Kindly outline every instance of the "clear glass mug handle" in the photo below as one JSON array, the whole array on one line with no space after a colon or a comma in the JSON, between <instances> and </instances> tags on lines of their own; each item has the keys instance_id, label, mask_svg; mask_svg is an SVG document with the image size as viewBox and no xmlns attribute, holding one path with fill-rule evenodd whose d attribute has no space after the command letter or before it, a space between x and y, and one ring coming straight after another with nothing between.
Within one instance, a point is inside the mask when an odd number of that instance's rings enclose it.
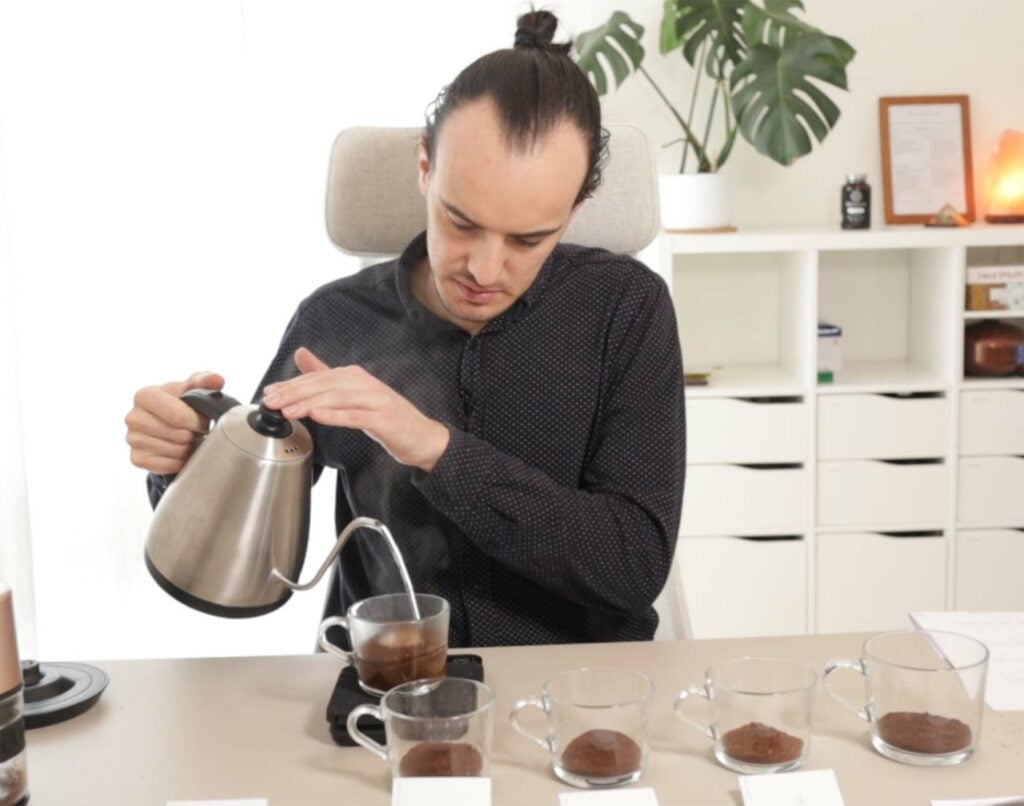
<instances>
[{"instance_id":1,"label":"clear glass mug handle","mask_svg":"<svg viewBox=\"0 0 1024 806\"><path fill-rule=\"evenodd\" d=\"M712 740L715 738L714 733L710 727L696 720L684 713L682 707L685 700L691 696L699 696L711 703L711 698L705 686L690 686L679 691L674 703L674 710L677 717L684 722L695 728Z\"/></svg>"},{"instance_id":2,"label":"clear glass mug handle","mask_svg":"<svg viewBox=\"0 0 1024 806\"><path fill-rule=\"evenodd\" d=\"M362 733L358 728L357 723L362 716L369 716L382 722L384 721L379 705L361 704L351 711L347 719L347 731L350 737L358 744L384 760L388 761L388 755L386 747Z\"/></svg>"},{"instance_id":3,"label":"clear glass mug handle","mask_svg":"<svg viewBox=\"0 0 1024 806\"><path fill-rule=\"evenodd\" d=\"M864 720L870 722L871 718L866 708L859 707L834 691L830 683L830 675L839 668L848 669L867 677L866 671L863 660L837 659L831 659L824 665L823 680L825 688L834 699L853 711Z\"/></svg>"},{"instance_id":4,"label":"clear glass mug handle","mask_svg":"<svg viewBox=\"0 0 1024 806\"><path fill-rule=\"evenodd\" d=\"M521 710L528 707L534 707L544 712L546 717L548 712L543 702L538 697L529 697L517 700L513 706L510 715L510 722L513 728L520 734L534 742L547 752L552 753L554 749L549 739L541 739L522 727L518 720L518 716Z\"/></svg>"},{"instance_id":5,"label":"clear glass mug handle","mask_svg":"<svg viewBox=\"0 0 1024 806\"><path fill-rule=\"evenodd\" d=\"M326 634L329 629L334 626L342 626L347 632L349 629L346 616L330 616L321 623L318 632L317 641L319 646L329 653L341 658L348 664L352 665L354 661L352 653L341 648L327 640Z\"/></svg>"}]
</instances>

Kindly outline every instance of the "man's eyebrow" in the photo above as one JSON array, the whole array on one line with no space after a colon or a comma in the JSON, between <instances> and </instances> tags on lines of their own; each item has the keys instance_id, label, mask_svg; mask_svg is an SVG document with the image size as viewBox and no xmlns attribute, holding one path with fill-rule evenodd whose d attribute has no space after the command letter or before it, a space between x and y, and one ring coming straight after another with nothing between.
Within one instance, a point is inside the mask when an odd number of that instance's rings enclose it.
<instances>
[{"instance_id":1,"label":"man's eyebrow","mask_svg":"<svg viewBox=\"0 0 1024 806\"><path fill-rule=\"evenodd\" d=\"M471 226L479 227L480 225L454 205L442 199L441 203L447 209L449 213L461 219ZM524 233L510 233L513 237L526 239L546 237L558 231L558 227L553 228Z\"/></svg>"}]
</instances>

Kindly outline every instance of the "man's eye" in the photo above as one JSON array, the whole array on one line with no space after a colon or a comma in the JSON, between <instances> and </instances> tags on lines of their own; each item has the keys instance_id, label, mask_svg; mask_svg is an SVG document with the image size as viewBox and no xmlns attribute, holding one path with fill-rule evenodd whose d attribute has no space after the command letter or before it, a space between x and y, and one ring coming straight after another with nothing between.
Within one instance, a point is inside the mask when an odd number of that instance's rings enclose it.
<instances>
[{"instance_id":1,"label":"man's eye","mask_svg":"<svg viewBox=\"0 0 1024 806\"><path fill-rule=\"evenodd\" d=\"M524 247L530 248L538 246L541 242L541 240L519 238L515 238L516 242L520 245Z\"/></svg>"},{"instance_id":2,"label":"man's eye","mask_svg":"<svg viewBox=\"0 0 1024 806\"><path fill-rule=\"evenodd\" d=\"M475 229L475 225L464 223L457 222L459 221L452 220L452 224L457 230L465 232L471 231Z\"/></svg>"}]
</instances>

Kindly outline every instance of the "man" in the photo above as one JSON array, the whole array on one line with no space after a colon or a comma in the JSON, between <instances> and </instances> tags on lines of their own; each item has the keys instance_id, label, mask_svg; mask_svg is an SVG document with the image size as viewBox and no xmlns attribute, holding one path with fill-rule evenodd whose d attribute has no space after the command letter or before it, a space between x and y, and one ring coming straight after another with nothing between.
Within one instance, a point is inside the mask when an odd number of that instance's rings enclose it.
<instances>
[{"instance_id":1,"label":"man","mask_svg":"<svg viewBox=\"0 0 1024 806\"><path fill-rule=\"evenodd\" d=\"M686 462L682 367L673 307L661 278L630 258L558 243L577 208L599 183L603 143L597 95L562 46L550 44L557 21L544 11L522 16L515 48L489 54L466 68L441 95L417 155L421 189L427 201L428 227L398 258L322 287L301 304L260 387L266 404L306 423L314 437L316 466L338 468L338 528L357 515L374 516L389 525L405 558L416 590L445 596L451 604L450 644L460 646L650 639L658 622L651 604L668 578L678 527ZM207 424L177 397L191 387L221 388L221 376L197 373L189 381L142 389L126 419L133 463L159 475L179 470ZM397 573L382 542L371 534L349 541L334 577L325 612L342 612L354 600L399 589ZM159 477L149 477L154 502L162 491Z\"/></svg>"}]
</instances>

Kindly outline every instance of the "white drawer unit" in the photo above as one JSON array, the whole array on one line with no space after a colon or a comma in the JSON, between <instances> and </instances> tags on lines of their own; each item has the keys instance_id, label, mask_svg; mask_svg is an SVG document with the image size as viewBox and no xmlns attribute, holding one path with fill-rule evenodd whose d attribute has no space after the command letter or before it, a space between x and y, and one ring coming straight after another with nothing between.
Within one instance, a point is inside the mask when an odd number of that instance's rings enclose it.
<instances>
[{"instance_id":1,"label":"white drawer unit","mask_svg":"<svg viewBox=\"0 0 1024 806\"><path fill-rule=\"evenodd\" d=\"M1021 573L1024 568L1024 529L993 529L989 530L966 530L957 532L957 556L955 596L955 608L961 610L1024 611L1024 584Z\"/></svg>"},{"instance_id":2,"label":"white drawer unit","mask_svg":"<svg viewBox=\"0 0 1024 806\"><path fill-rule=\"evenodd\" d=\"M907 463L856 460L819 463L817 477L817 519L820 526L853 526L882 525L888 528L903 526L919 528L931 527L940 528L948 517L948 467L941 462Z\"/></svg>"},{"instance_id":3,"label":"white drawer unit","mask_svg":"<svg viewBox=\"0 0 1024 806\"><path fill-rule=\"evenodd\" d=\"M950 440L948 402L943 396L901 396L878 394L841 394L821 397L818 402L818 459L893 459L942 457L947 453Z\"/></svg>"},{"instance_id":4,"label":"white drawer unit","mask_svg":"<svg viewBox=\"0 0 1024 806\"><path fill-rule=\"evenodd\" d=\"M958 504L958 519L959 523L1001 526L1024 526L1024 457L1008 456L992 456L988 457L968 457L961 460L959 469Z\"/></svg>"},{"instance_id":5,"label":"white drawer unit","mask_svg":"<svg viewBox=\"0 0 1024 806\"><path fill-rule=\"evenodd\" d=\"M806 527L807 493L806 472L802 466L760 467L733 465L698 465L688 468L680 534L687 535L773 534L802 533Z\"/></svg>"},{"instance_id":6,"label":"white drawer unit","mask_svg":"<svg viewBox=\"0 0 1024 806\"><path fill-rule=\"evenodd\" d=\"M800 399L773 399L698 398L687 400L687 456L689 464L712 463L801 463L806 460L807 438L806 404Z\"/></svg>"},{"instance_id":7,"label":"white drawer unit","mask_svg":"<svg viewBox=\"0 0 1024 806\"><path fill-rule=\"evenodd\" d=\"M909 627L907 612L914 610L945 610L947 543L942 533L923 535L915 533L829 533L819 535L816 553L816 597L817 631L822 632L850 632L891 630Z\"/></svg>"},{"instance_id":8,"label":"white drawer unit","mask_svg":"<svg viewBox=\"0 0 1024 806\"><path fill-rule=\"evenodd\" d=\"M685 537L680 539L676 555L692 623L695 638L798 634L806 632L806 545L802 538Z\"/></svg>"},{"instance_id":9,"label":"white drawer unit","mask_svg":"<svg viewBox=\"0 0 1024 806\"><path fill-rule=\"evenodd\" d=\"M960 454L966 456L1011 454L1024 455L1024 390L974 390L961 393L960 422Z\"/></svg>"},{"instance_id":10,"label":"white drawer unit","mask_svg":"<svg viewBox=\"0 0 1024 806\"><path fill-rule=\"evenodd\" d=\"M1024 225L946 229L895 227L850 231L835 227L751 229L725 233L662 233L657 246L657 268L672 295L687 374L688 470L680 533L690 557L687 594L701 637L758 633L761 603L800 593L806 605L807 625L819 630L875 630L907 624L904 610L952 607L1024 607L1024 376L976 377L965 373L966 329L988 317L1024 325L1024 310L984 311L968 310L965 284L975 266L1024 266ZM802 590L784 593L759 581L776 572L769 559L795 547L736 540L736 534L749 538L801 535L810 561ZM751 577L707 574L702 564L726 561L747 562ZM841 368L821 374L822 348L841 350ZM840 344L825 343L819 336L822 323L841 328ZM719 608L745 606L743 613L721 614ZM733 584L727 594L720 592L722 578ZM785 576L786 584L801 584L796 576Z\"/></svg>"}]
</instances>

